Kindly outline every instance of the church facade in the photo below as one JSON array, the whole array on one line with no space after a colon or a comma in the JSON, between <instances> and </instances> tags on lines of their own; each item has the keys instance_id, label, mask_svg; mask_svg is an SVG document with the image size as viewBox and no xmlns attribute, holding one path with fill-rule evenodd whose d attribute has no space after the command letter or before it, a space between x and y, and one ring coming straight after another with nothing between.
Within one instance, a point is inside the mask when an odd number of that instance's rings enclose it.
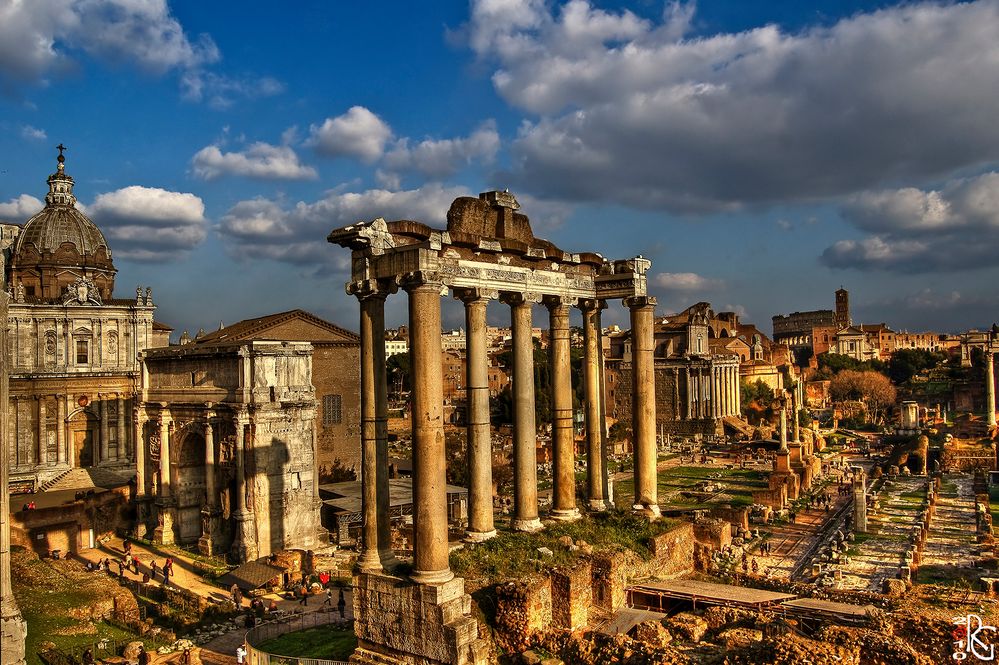
<instances>
[{"instance_id":1,"label":"church facade","mask_svg":"<svg viewBox=\"0 0 999 665\"><path fill-rule=\"evenodd\" d=\"M3 286L10 299L8 322L9 394L7 440L12 487L27 491L74 468L89 468L130 476L136 459L136 436L133 412L140 380L139 352L157 343L153 322L154 307L151 289L137 289L135 298L117 299L113 296L116 272L110 247L98 227L76 207L73 178L65 172L64 159L60 153L56 172L49 176L45 207L23 225L2 224Z\"/></svg>"}]
</instances>

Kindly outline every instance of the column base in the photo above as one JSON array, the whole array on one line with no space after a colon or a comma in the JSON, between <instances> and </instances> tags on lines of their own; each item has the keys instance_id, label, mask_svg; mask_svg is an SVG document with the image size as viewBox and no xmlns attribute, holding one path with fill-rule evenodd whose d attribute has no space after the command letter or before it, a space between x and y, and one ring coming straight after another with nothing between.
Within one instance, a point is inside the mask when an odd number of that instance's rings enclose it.
<instances>
[{"instance_id":1,"label":"column base","mask_svg":"<svg viewBox=\"0 0 999 665\"><path fill-rule=\"evenodd\" d=\"M511 522L511 528L516 531L531 533L542 530L545 527L539 518L535 517L536 518L514 518Z\"/></svg>"},{"instance_id":2,"label":"column base","mask_svg":"<svg viewBox=\"0 0 999 665\"><path fill-rule=\"evenodd\" d=\"M570 509L554 509L550 511L549 518L558 521L569 522L578 520L581 516L579 510L575 507Z\"/></svg>"},{"instance_id":3,"label":"column base","mask_svg":"<svg viewBox=\"0 0 999 665\"><path fill-rule=\"evenodd\" d=\"M421 584L443 584L449 582L455 578L453 571L449 568L435 571L420 571L414 570L409 576L412 581Z\"/></svg>"},{"instance_id":4,"label":"column base","mask_svg":"<svg viewBox=\"0 0 999 665\"><path fill-rule=\"evenodd\" d=\"M640 515L644 516L651 520L657 519L661 517L661 511L658 504L645 505L643 504L635 504L632 508L634 513Z\"/></svg>"},{"instance_id":5,"label":"column base","mask_svg":"<svg viewBox=\"0 0 999 665\"><path fill-rule=\"evenodd\" d=\"M383 571L382 559L377 551L369 550L364 550L357 559L357 565L362 572L371 573L379 573Z\"/></svg>"},{"instance_id":6,"label":"column base","mask_svg":"<svg viewBox=\"0 0 999 665\"><path fill-rule=\"evenodd\" d=\"M394 551L390 549L383 549L378 551L378 555L383 570L390 571L396 568L400 562L396 557Z\"/></svg>"},{"instance_id":7,"label":"column base","mask_svg":"<svg viewBox=\"0 0 999 665\"><path fill-rule=\"evenodd\" d=\"M483 532L473 531L466 531L464 538L464 542L475 543L479 543L484 542L496 536L498 532L494 529L492 530Z\"/></svg>"},{"instance_id":8,"label":"column base","mask_svg":"<svg viewBox=\"0 0 999 665\"><path fill-rule=\"evenodd\" d=\"M603 499L589 499L589 510L593 512L606 512L608 508L607 502Z\"/></svg>"}]
</instances>

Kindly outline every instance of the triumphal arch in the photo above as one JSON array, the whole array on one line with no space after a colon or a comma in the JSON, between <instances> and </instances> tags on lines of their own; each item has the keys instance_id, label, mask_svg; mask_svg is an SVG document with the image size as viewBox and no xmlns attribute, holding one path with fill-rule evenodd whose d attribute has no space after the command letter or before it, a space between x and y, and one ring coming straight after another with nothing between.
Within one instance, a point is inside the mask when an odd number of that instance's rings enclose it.
<instances>
[{"instance_id":1,"label":"triumphal arch","mask_svg":"<svg viewBox=\"0 0 999 665\"><path fill-rule=\"evenodd\" d=\"M575 490L570 367L569 317L572 306L581 309L585 343L587 506L591 510L606 509L607 493L602 397L601 310L608 300L621 300L630 311L633 339L635 510L657 517L653 320L656 300L648 295L646 274L652 263L644 258L610 261L595 253L569 253L534 235L513 194L495 191L456 199L448 210L446 231L411 220L362 222L332 231L327 240L352 250L352 274L346 290L360 302L362 430L363 543L354 595L358 648L353 660L360 663L457 664L484 662L485 655L462 579L455 577L449 567L441 358L441 298L449 292L464 303L467 329L468 458L470 463L469 522L466 539L475 543L494 536L486 347L486 307L492 299L509 306L512 325L514 420L514 511L510 527L527 532L542 529L537 497L532 328L532 306L539 302L548 309L553 386L554 496L548 519L571 520L579 516ZM385 378L384 309L386 298L401 289L408 295L411 364L413 377L412 406L414 558L411 570L403 576L393 558L390 541Z\"/></svg>"}]
</instances>

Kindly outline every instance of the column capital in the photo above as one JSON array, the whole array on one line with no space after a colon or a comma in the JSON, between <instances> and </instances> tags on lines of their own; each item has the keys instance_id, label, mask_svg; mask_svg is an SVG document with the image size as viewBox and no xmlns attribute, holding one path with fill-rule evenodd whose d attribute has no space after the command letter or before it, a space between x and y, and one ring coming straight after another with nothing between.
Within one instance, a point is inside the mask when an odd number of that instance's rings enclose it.
<instances>
[{"instance_id":1,"label":"column capital","mask_svg":"<svg viewBox=\"0 0 999 665\"><path fill-rule=\"evenodd\" d=\"M496 290L485 289L480 287L472 288L459 288L453 289L453 297L467 304L479 302L487 303L492 300L497 300L499 297L499 292Z\"/></svg>"},{"instance_id":2,"label":"column capital","mask_svg":"<svg viewBox=\"0 0 999 665\"><path fill-rule=\"evenodd\" d=\"M579 299L560 295L545 295L542 299L542 304L551 311L558 309L566 309L575 306Z\"/></svg>"},{"instance_id":3,"label":"column capital","mask_svg":"<svg viewBox=\"0 0 999 665\"><path fill-rule=\"evenodd\" d=\"M443 275L439 271L425 270L419 270L402 274L399 278L399 286L408 292L421 289L426 290L437 289L443 296L445 288Z\"/></svg>"},{"instance_id":4,"label":"column capital","mask_svg":"<svg viewBox=\"0 0 999 665\"><path fill-rule=\"evenodd\" d=\"M542 298L541 294L533 292L515 292L501 291L498 299L505 304L512 306L528 305L528 306L542 302Z\"/></svg>"},{"instance_id":5,"label":"column capital","mask_svg":"<svg viewBox=\"0 0 999 665\"><path fill-rule=\"evenodd\" d=\"M599 311L607 308L607 304L605 300L600 299L582 298L577 300L576 307L584 312L595 310Z\"/></svg>"},{"instance_id":6,"label":"column capital","mask_svg":"<svg viewBox=\"0 0 999 665\"><path fill-rule=\"evenodd\" d=\"M624 306L632 310L642 309L650 307L654 308L657 304L657 300L654 296L633 296L622 299L622 302Z\"/></svg>"},{"instance_id":7,"label":"column capital","mask_svg":"<svg viewBox=\"0 0 999 665\"><path fill-rule=\"evenodd\" d=\"M385 299L393 293L397 292L399 286L396 280L386 279L367 279L347 283L345 287L346 294L356 296L360 301L368 299Z\"/></svg>"}]
</instances>

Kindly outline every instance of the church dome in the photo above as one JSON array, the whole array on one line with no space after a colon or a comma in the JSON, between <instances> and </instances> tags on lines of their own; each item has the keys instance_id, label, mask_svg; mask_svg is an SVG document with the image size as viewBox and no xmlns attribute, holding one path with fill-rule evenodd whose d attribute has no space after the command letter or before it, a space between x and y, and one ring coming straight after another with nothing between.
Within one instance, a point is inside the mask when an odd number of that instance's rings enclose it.
<instances>
[{"instance_id":1,"label":"church dome","mask_svg":"<svg viewBox=\"0 0 999 665\"><path fill-rule=\"evenodd\" d=\"M65 172L64 158L61 145L57 171L47 178L49 191L45 198L46 206L26 222L18 235L11 262L17 280L23 281L30 294L44 298L58 298L69 284L66 280L86 277L93 279L102 293L109 298L112 290L115 270L112 261L111 250L102 232L85 214L76 208L76 198L73 192L74 179Z\"/></svg>"}]
</instances>

